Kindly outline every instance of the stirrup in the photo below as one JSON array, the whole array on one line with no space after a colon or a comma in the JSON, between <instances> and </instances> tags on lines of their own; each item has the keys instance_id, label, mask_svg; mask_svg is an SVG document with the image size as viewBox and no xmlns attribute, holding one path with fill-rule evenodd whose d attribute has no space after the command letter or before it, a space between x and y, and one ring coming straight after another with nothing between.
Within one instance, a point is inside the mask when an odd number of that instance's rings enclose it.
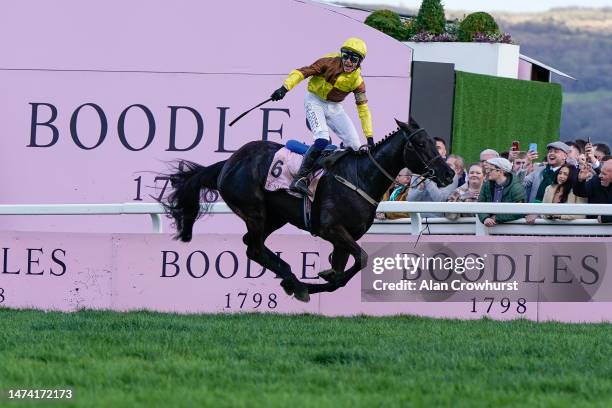
<instances>
[{"instance_id":1,"label":"stirrup","mask_svg":"<svg viewBox=\"0 0 612 408\"><path fill-rule=\"evenodd\" d=\"M307 179L307 176L303 176L305 177L297 178L290 186L290 190L306 195L311 196L311 194L308 188L309 187Z\"/></svg>"}]
</instances>

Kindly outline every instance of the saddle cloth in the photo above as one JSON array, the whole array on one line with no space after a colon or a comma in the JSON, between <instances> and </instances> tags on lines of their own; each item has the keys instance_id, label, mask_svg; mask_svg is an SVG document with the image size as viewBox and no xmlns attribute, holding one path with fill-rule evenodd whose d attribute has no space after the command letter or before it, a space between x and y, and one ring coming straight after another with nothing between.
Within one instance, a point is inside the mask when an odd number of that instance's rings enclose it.
<instances>
[{"instance_id":1,"label":"saddle cloth","mask_svg":"<svg viewBox=\"0 0 612 408\"><path fill-rule=\"evenodd\" d=\"M274 191L282 189L287 190L288 193L296 197L302 197L301 194L289 190L289 187L299 169L303 159L302 155L291 151L284 146L276 152L269 170L264 187L268 191ZM324 169L319 169L309 176L309 182L310 200L313 201L317 186L319 180L324 173Z\"/></svg>"}]
</instances>

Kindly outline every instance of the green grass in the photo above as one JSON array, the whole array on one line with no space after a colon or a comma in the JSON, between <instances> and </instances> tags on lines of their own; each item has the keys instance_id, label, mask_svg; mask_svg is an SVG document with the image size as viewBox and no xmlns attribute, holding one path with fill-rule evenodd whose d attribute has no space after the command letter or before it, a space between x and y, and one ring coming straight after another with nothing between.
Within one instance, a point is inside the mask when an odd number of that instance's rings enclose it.
<instances>
[{"instance_id":1,"label":"green grass","mask_svg":"<svg viewBox=\"0 0 612 408\"><path fill-rule=\"evenodd\" d=\"M70 314L0 309L0 388L72 388L75 398L61 405L85 407L229 406L236 407L268 406L299 407L340 406L364 407L383 406L551 406L612 406L612 324L587 325L554 323L440 320L410 317L367 318L330 318L308 315L180 315L143 312L124 313L86 311ZM22 404L39 407L47 405L37 399ZM14 401L0 400L0 406L18 406Z\"/></svg>"}]
</instances>

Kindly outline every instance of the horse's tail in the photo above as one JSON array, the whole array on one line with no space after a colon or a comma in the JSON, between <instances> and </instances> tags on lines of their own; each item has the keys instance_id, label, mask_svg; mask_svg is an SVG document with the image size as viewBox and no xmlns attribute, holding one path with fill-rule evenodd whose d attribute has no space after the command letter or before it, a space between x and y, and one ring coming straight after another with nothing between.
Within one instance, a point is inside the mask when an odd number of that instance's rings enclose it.
<instances>
[{"instance_id":1,"label":"horse's tail","mask_svg":"<svg viewBox=\"0 0 612 408\"><path fill-rule=\"evenodd\" d=\"M202 211L200 204L201 195L205 203L210 203L215 201L218 196L216 191L206 191L207 194L202 195L202 189L217 190L217 179L225 163L225 160L206 167L189 161L181 161L177 167L176 172L170 175L170 181L172 189L165 202L162 203L169 217L173 218L177 233L174 238L179 239L184 242L189 242L192 238L193 225L198 218L208 212L209 209L207 205ZM211 198L209 192L211 192L214 198Z\"/></svg>"}]
</instances>

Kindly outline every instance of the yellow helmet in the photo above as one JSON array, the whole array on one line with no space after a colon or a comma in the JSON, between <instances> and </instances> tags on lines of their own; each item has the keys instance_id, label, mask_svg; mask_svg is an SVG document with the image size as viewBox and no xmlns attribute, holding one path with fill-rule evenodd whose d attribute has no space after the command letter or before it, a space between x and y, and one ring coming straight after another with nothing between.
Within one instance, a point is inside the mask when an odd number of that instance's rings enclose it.
<instances>
[{"instance_id":1,"label":"yellow helmet","mask_svg":"<svg viewBox=\"0 0 612 408\"><path fill-rule=\"evenodd\" d=\"M364 41L360 39L355 37L351 37L344 42L341 49L347 49L352 51L360 55L363 60L366 55L366 45Z\"/></svg>"}]
</instances>

